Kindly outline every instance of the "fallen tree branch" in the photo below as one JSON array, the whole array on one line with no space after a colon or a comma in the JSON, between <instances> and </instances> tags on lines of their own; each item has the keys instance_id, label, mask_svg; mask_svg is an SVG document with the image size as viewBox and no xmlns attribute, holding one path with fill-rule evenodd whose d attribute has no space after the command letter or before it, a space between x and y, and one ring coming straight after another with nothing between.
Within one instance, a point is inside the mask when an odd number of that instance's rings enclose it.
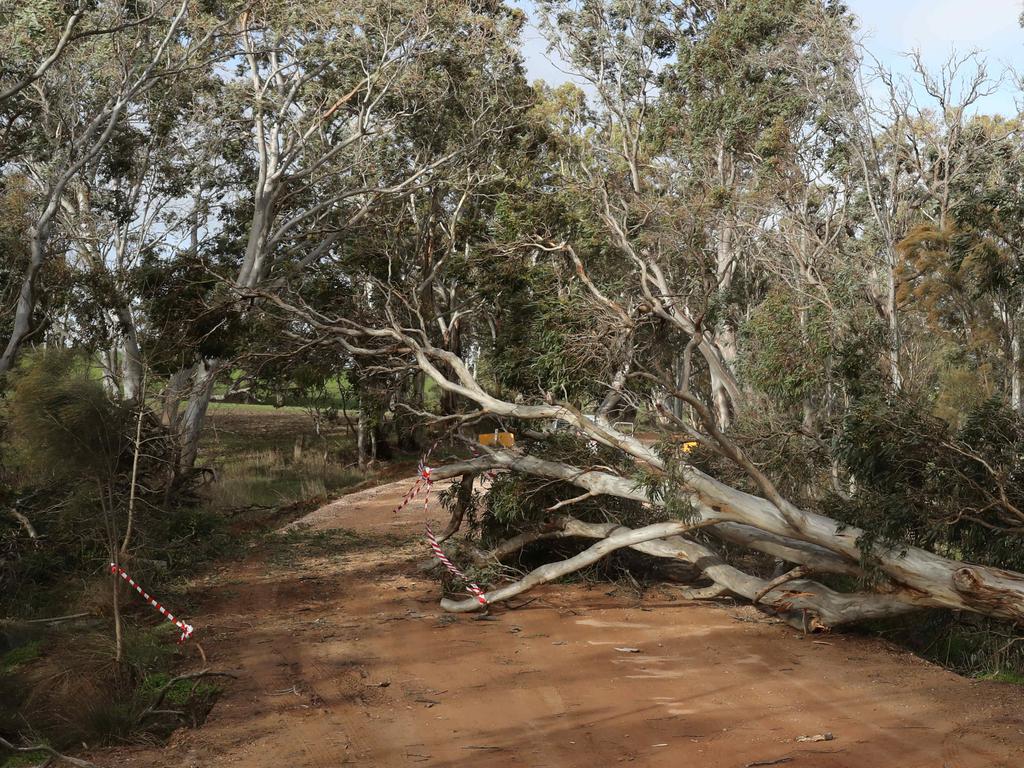
<instances>
[{"instance_id":1,"label":"fallen tree branch","mask_svg":"<svg viewBox=\"0 0 1024 768\"><path fill-rule=\"evenodd\" d=\"M1024 574L951 560L915 547L889 546L879 543L869 553L884 573L897 585L894 590L916 604L965 610L1024 623ZM864 553L858 544L864 532L813 512L802 511L798 527L792 527L771 502L726 485L693 468L686 468L684 480L690 502L702 523L738 523L776 536L773 546L783 544L807 552L806 559L823 556L822 549L833 557L827 559L838 564L837 558L852 565L860 562ZM434 470L435 477L441 479L468 471L502 468L551 479L562 480L594 493L637 501L652 507L662 506L631 479L603 471L582 469L568 465L508 452L498 453Z\"/></svg>"},{"instance_id":2,"label":"fallen tree branch","mask_svg":"<svg viewBox=\"0 0 1024 768\"><path fill-rule=\"evenodd\" d=\"M916 593L883 595L865 593L847 594L836 592L816 582L802 580L793 583L794 590L769 589L761 598L765 606L769 607L792 625L801 629L805 628L803 611L813 614L812 629L826 629L865 620L903 614L931 604ZM693 565L718 586L750 601L767 586L767 581L746 573L727 563L709 547L679 535L633 545L633 549L653 556L681 560ZM588 538L603 538L613 530L622 531L621 525L588 523L568 517L564 522L565 533Z\"/></svg>"},{"instance_id":3,"label":"fallen tree branch","mask_svg":"<svg viewBox=\"0 0 1024 768\"><path fill-rule=\"evenodd\" d=\"M914 592L885 594L860 593L852 594L839 593L816 582L803 580L806 571L799 568L772 582L748 574L729 564L708 547L679 535L669 535L661 538L641 541L626 545L635 550L652 556L683 561L699 569L704 576L714 582L712 586L683 592L688 599L711 599L729 593L745 598L756 604L768 597L765 605L791 625L802 630L828 629L861 621L903 614L935 604ZM573 538L608 539L614 536L623 536L635 531L613 523L587 523L568 516L560 516L550 522L546 528L512 537L486 553L478 553L478 562L492 562L508 556L529 544L543 540ZM520 592L549 580L525 582L534 574L549 566L541 566L514 586L521 586ZM473 601L441 601L446 611L457 605L466 610L473 610ZM779 590L781 584L793 582L794 590ZM573 558L548 565L557 566L571 562Z\"/></svg>"},{"instance_id":4,"label":"fallen tree branch","mask_svg":"<svg viewBox=\"0 0 1024 768\"><path fill-rule=\"evenodd\" d=\"M173 686L180 682L188 680L198 680L207 677L225 677L233 679L237 679L237 675L232 673L206 670L199 671L183 674L175 677L170 680L158 690L156 697L149 707L148 707L140 713L137 719L141 721L148 717L158 714L166 713L167 712L159 709L166 696Z\"/></svg>"},{"instance_id":5,"label":"fallen tree branch","mask_svg":"<svg viewBox=\"0 0 1024 768\"><path fill-rule=\"evenodd\" d=\"M63 616L26 620L19 620L15 619L0 621L3 624L55 624L94 616L89 612L80 612Z\"/></svg>"},{"instance_id":6,"label":"fallen tree branch","mask_svg":"<svg viewBox=\"0 0 1024 768\"><path fill-rule=\"evenodd\" d=\"M2 737L0 737L0 747L16 753L29 754L36 752L43 752L49 756L47 764L55 760L61 761L80 768L97 768L96 765L88 761L68 756L57 751L45 744L39 744L28 747L17 747Z\"/></svg>"},{"instance_id":7,"label":"fallen tree branch","mask_svg":"<svg viewBox=\"0 0 1024 768\"><path fill-rule=\"evenodd\" d=\"M549 582L568 574L579 570L598 561L615 550L645 542L678 534L699 527L699 524L680 522L655 524L634 530L626 528L607 537L583 552L565 560L546 564L535 569L520 581L507 585L485 595L487 602L491 604L506 600L543 583ZM442 599L441 605L444 610L451 612L469 612L482 608L480 602L474 598L465 600Z\"/></svg>"},{"instance_id":8,"label":"fallen tree branch","mask_svg":"<svg viewBox=\"0 0 1024 768\"><path fill-rule=\"evenodd\" d=\"M703 419L708 441L717 446L718 452L740 466L762 491L763 498L728 485L689 464L672 473L675 493L689 501L704 522L732 522L751 526L765 532L824 549L855 565L869 559L897 585L902 596L918 595L915 602L969 611L1024 624L1024 574L955 561L916 547L875 542L867 552L859 546L865 531L809 510L799 508L781 496L773 484L721 430L712 430L714 418ZM561 420L573 426L583 437L618 451L646 473L665 478L672 467L656 448L615 429L605 418L590 419L572 404L556 402L553 395L546 396L544 404L507 401L486 391L464 359L454 352L432 345L426 336L401 324L389 313L387 326L367 326L349 317L323 315L304 304L296 306L275 295L257 291L281 309L302 317L319 333L325 334L355 356L400 355L404 366L417 367L447 393L470 400L483 411L499 417L532 421ZM638 501L653 507L660 506L629 477L566 465L509 452L499 452L462 464L454 474L435 473L436 478L472 471L502 468L569 482L584 490ZM689 335L700 344L704 336L695 324ZM650 377L661 387L664 378ZM678 397L687 393L671 392Z\"/></svg>"}]
</instances>

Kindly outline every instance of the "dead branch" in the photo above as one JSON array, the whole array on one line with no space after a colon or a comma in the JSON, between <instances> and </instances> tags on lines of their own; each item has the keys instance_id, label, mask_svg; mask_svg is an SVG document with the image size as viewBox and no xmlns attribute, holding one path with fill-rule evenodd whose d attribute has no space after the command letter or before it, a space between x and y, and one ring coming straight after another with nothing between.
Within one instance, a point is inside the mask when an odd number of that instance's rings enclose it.
<instances>
[{"instance_id":1,"label":"dead branch","mask_svg":"<svg viewBox=\"0 0 1024 768\"><path fill-rule=\"evenodd\" d=\"M612 552L622 548L691 530L699 525L681 522L655 524L638 529L621 529L622 532L608 536L580 554L562 561L546 564L535 569L521 580L493 591L485 595L487 602L492 604L506 600L541 584L549 582L593 564ZM479 609L482 605L475 599L459 600L443 599L440 604L444 610L451 612L467 612Z\"/></svg>"},{"instance_id":2,"label":"dead branch","mask_svg":"<svg viewBox=\"0 0 1024 768\"><path fill-rule=\"evenodd\" d=\"M233 679L237 679L237 675L226 672L206 670L195 671L174 677L158 690L156 697L149 707L148 707L140 713L137 719L141 721L150 716L165 713L165 711L158 709L173 686L180 682L188 680L197 680L208 677L224 677Z\"/></svg>"},{"instance_id":3,"label":"dead branch","mask_svg":"<svg viewBox=\"0 0 1024 768\"><path fill-rule=\"evenodd\" d=\"M28 517L14 509L9 509L8 512L11 517L20 524L30 538L37 541L39 539L39 535Z\"/></svg>"},{"instance_id":4,"label":"dead branch","mask_svg":"<svg viewBox=\"0 0 1024 768\"><path fill-rule=\"evenodd\" d=\"M770 581L760 590L755 594L751 601L755 605L768 594L778 587L785 583L793 581L807 575L808 569L802 566L800 566L789 571Z\"/></svg>"},{"instance_id":5,"label":"dead branch","mask_svg":"<svg viewBox=\"0 0 1024 768\"><path fill-rule=\"evenodd\" d=\"M50 763L54 760L61 761L79 768L97 768L96 765L88 761L68 756L57 751L45 744L39 744L28 747L17 747L2 737L0 737L0 747L16 753L25 754L30 754L36 752L43 752L47 754L49 758L44 765Z\"/></svg>"}]
</instances>

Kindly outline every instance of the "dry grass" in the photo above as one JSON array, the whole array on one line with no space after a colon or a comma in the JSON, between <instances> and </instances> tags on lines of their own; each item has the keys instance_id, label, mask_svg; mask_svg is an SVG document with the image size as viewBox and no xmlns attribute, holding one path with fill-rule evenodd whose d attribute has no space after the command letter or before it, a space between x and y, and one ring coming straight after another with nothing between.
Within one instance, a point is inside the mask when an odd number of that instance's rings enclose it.
<instances>
[{"instance_id":1,"label":"dry grass","mask_svg":"<svg viewBox=\"0 0 1024 768\"><path fill-rule=\"evenodd\" d=\"M277 507L328 499L363 481L366 477L355 468L354 441L343 425L336 425L322 435L317 435L312 419L300 409L278 409L261 406L222 406L210 414L210 427L204 440L202 460L214 470L214 480L207 489L208 502L213 509L228 510L250 507Z\"/></svg>"}]
</instances>

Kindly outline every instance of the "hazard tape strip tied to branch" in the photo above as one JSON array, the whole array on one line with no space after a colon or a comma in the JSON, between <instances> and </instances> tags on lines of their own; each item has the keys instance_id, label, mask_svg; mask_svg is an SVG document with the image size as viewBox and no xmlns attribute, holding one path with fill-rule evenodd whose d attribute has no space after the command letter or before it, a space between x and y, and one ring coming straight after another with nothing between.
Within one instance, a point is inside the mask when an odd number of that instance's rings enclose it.
<instances>
[{"instance_id":1,"label":"hazard tape strip tied to branch","mask_svg":"<svg viewBox=\"0 0 1024 768\"><path fill-rule=\"evenodd\" d=\"M190 638L194 631L194 627L181 620L178 619L156 600L147 593L128 575L126 571L115 563L111 563L110 568L111 574L120 576L143 597L146 601L160 612L165 618L176 626L181 630L182 634L177 644L182 644Z\"/></svg>"},{"instance_id":2,"label":"hazard tape strip tied to branch","mask_svg":"<svg viewBox=\"0 0 1024 768\"><path fill-rule=\"evenodd\" d=\"M425 527L426 539L433 553L450 573L466 584L466 591L477 599L485 607L489 606L484 591L451 562L442 549L428 521ZM430 491L433 483L430 468L425 464L437 443L435 443L420 462L418 469L418 479L392 513L397 514L422 492L424 493L424 512L428 512L429 506Z\"/></svg>"}]
</instances>

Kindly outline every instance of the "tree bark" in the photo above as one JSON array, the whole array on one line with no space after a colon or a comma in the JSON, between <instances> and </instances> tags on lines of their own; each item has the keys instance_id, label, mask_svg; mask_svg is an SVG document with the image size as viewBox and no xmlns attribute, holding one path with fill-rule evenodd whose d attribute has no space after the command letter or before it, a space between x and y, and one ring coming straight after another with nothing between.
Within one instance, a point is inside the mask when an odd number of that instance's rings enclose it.
<instances>
[{"instance_id":1,"label":"tree bark","mask_svg":"<svg viewBox=\"0 0 1024 768\"><path fill-rule=\"evenodd\" d=\"M48 225L41 228L33 228L29 230L30 246L30 259L21 284L10 338L0 358L0 375L4 375L11 370L20 348L31 332L31 324L35 306L35 284L45 259L45 247Z\"/></svg>"},{"instance_id":2,"label":"tree bark","mask_svg":"<svg viewBox=\"0 0 1024 768\"><path fill-rule=\"evenodd\" d=\"M221 369L220 361L210 359L198 362L193 371L190 396L183 415L179 432L181 449L179 464L180 471L188 471L194 466L198 451L199 442L206 413L211 400L216 379Z\"/></svg>"},{"instance_id":3,"label":"tree bark","mask_svg":"<svg viewBox=\"0 0 1024 768\"><path fill-rule=\"evenodd\" d=\"M1024 397L1022 397L1022 364L1024 364L1024 352L1021 341L1018 319L1014 316L1011 320L1011 404L1014 411L1019 414L1024 413Z\"/></svg>"},{"instance_id":4,"label":"tree bark","mask_svg":"<svg viewBox=\"0 0 1024 768\"><path fill-rule=\"evenodd\" d=\"M998 569L953 561L914 547L892 547L878 545L869 553L877 566L905 594L914 596L913 604L965 610L1024 623L1024 575ZM864 532L813 512L798 510L794 522L790 522L771 502L723 484L693 468L688 468L679 492L689 498L699 523L738 523L792 542L791 562L822 556L822 550L855 566L865 556L858 544ZM612 495L658 507L663 503L651 498L629 478L503 452L498 452L472 460L436 469L431 473L438 480L474 471L501 468L568 482L596 494ZM794 555L804 551L808 554L799 559ZM777 546L782 543L775 539L770 545ZM708 531L716 534L717 524Z\"/></svg>"},{"instance_id":5,"label":"tree bark","mask_svg":"<svg viewBox=\"0 0 1024 768\"><path fill-rule=\"evenodd\" d=\"M135 400L140 394L144 372L141 348L139 343L136 325L133 317L128 307L123 304L118 305L116 312L123 336L124 352L123 372L121 382L121 389L123 398L128 401Z\"/></svg>"}]
</instances>

